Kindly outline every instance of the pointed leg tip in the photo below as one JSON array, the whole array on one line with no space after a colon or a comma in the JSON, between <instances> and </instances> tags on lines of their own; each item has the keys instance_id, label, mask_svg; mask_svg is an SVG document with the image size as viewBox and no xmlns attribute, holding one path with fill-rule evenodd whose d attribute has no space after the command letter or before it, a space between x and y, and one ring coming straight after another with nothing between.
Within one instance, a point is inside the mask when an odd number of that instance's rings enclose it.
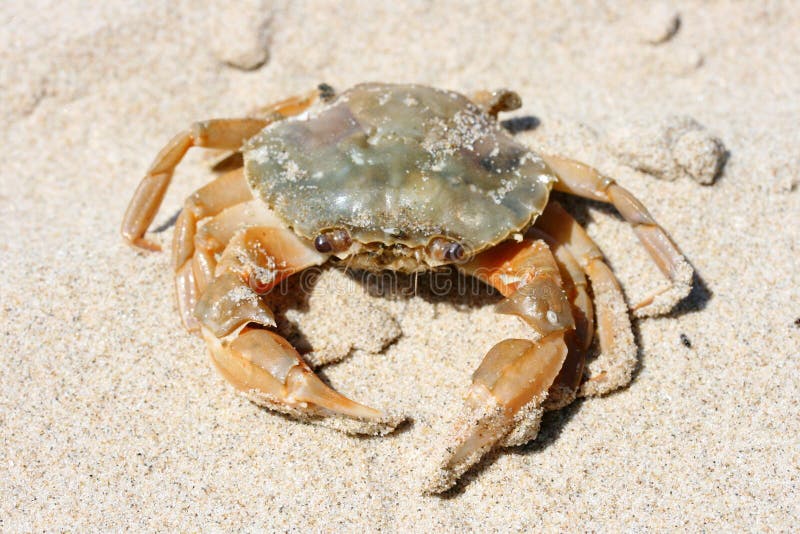
<instances>
[{"instance_id":1,"label":"pointed leg tip","mask_svg":"<svg viewBox=\"0 0 800 534\"><path fill-rule=\"evenodd\" d=\"M158 244L142 237L140 238L129 238L128 236L124 236L127 243L133 247L139 250L146 250L152 252L162 252L162 247Z\"/></svg>"},{"instance_id":2,"label":"pointed leg tip","mask_svg":"<svg viewBox=\"0 0 800 534\"><path fill-rule=\"evenodd\" d=\"M656 293L644 299L631 308L635 317L639 318L659 316L667 314L680 302L690 294L693 286L694 270L690 264L686 261L682 261L673 267L671 278L671 284L663 290Z\"/></svg>"},{"instance_id":3,"label":"pointed leg tip","mask_svg":"<svg viewBox=\"0 0 800 534\"><path fill-rule=\"evenodd\" d=\"M434 456L435 462L428 468L430 473L426 478L420 489L423 494L434 495L446 492L471 468L480 461L483 456L498 445L513 423L497 404L476 409L465 407L456 419L453 432L447 439L448 446L438 456Z\"/></svg>"},{"instance_id":4,"label":"pointed leg tip","mask_svg":"<svg viewBox=\"0 0 800 534\"><path fill-rule=\"evenodd\" d=\"M356 418L338 414L317 421L322 425L350 434L356 435L383 436L392 433L408 419L406 416L394 414L382 414L378 417L362 418Z\"/></svg>"},{"instance_id":5,"label":"pointed leg tip","mask_svg":"<svg viewBox=\"0 0 800 534\"><path fill-rule=\"evenodd\" d=\"M427 478L419 488L419 493L426 496L434 496L443 494L452 488L455 484L459 477L455 474L444 469L439 469Z\"/></svg>"},{"instance_id":6,"label":"pointed leg tip","mask_svg":"<svg viewBox=\"0 0 800 534\"><path fill-rule=\"evenodd\" d=\"M691 284L681 285L673 286L662 292L647 298L638 303L632 307L634 317L639 318L655 317L667 314L674 309L676 305L688 295L691 289Z\"/></svg>"}]
</instances>

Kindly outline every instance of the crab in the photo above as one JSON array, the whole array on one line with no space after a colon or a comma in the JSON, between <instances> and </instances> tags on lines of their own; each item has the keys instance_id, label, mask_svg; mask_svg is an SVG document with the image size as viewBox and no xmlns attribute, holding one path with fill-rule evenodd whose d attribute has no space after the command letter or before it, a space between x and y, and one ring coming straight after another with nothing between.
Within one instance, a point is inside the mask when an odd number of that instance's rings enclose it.
<instances>
[{"instance_id":1,"label":"crab","mask_svg":"<svg viewBox=\"0 0 800 534\"><path fill-rule=\"evenodd\" d=\"M451 268L495 288L503 297L495 311L518 316L539 335L530 339L505 339L491 348L477 368L450 437L423 489L431 494L446 491L491 448L523 444L536 437L543 412L563 407L579 396L598 396L627 385L637 362L627 302L600 249L567 211L549 197L552 189L613 205L632 228L669 283L632 307L634 316L662 315L690 292L693 270L670 236L631 193L590 166L557 155L538 154L515 139L497 121L498 113L521 107L520 97L510 90L482 91L470 96L416 84L359 84L339 94L324 84L312 91L263 108L245 118L198 121L162 148L133 196L122 223L123 238L136 247L159 250L146 236L179 162L192 146L228 151L234 167L189 196L175 224L172 252L178 308L186 329L202 337L221 376L255 403L302 420L326 424L351 433L381 435L393 431L405 418L358 403L327 386L287 340L277 333L274 314L262 297L294 273L330 262L353 269L410 273ZM596 336L597 357L586 364Z\"/></svg>"}]
</instances>

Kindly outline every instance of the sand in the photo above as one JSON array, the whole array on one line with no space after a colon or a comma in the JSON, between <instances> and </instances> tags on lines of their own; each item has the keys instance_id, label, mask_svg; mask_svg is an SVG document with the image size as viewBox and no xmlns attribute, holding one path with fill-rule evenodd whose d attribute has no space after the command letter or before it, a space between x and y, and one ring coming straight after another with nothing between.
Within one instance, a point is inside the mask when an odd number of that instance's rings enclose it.
<instances>
[{"instance_id":1,"label":"sand","mask_svg":"<svg viewBox=\"0 0 800 534\"><path fill-rule=\"evenodd\" d=\"M232 8L191 3L4 2L0 8L0 139L5 157L0 174L0 347L0 528L5 531L64 530L439 530L446 531L670 529L792 531L800 518L800 261L800 130L800 11L792 2L679 2L651 7L621 0L609 3L558 4L418 2L251 2ZM359 438L274 415L237 396L212 369L201 341L182 331L173 301L169 254L138 254L122 243L117 231L127 202L150 160L167 139L195 119L234 115L325 81L340 89L364 80L415 81L460 90L511 87L522 95L526 142L595 164L644 200L696 267L699 279L690 297L670 316L634 321L641 364L630 387L606 397L584 400L545 417L539 439L528 445L491 454L446 497L422 496L418 490L477 364L490 345L522 328L514 318L496 319L491 293L472 299L383 298L365 294L360 284L343 293L349 278L328 270L306 305L285 313L322 361L352 354L322 371L327 380L354 399L409 415L413 421L388 437ZM632 303L663 281L616 214L595 203L567 203L603 248ZM172 230L167 224L188 193L211 178L199 150L186 159L158 217L156 239L168 244ZM713 185L702 185L680 170L706 166L710 138L720 139L729 156ZM656 141L673 117L688 117L705 129L674 147ZM638 163L668 157L658 179ZM645 132L631 145L629 131Z\"/></svg>"}]
</instances>

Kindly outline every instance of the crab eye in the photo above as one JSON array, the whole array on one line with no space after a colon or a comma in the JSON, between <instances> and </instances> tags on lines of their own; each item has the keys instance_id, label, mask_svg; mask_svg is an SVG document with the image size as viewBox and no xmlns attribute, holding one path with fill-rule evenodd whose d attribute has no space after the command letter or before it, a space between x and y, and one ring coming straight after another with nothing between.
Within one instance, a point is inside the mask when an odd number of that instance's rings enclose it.
<instances>
[{"instance_id":1,"label":"crab eye","mask_svg":"<svg viewBox=\"0 0 800 534\"><path fill-rule=\"evenodd\" d=\"M317 251L324 253L331 252L333 248L331 241L327 235L328 234L321 234L316 237L314 241L314 245Z\"/></svg>"},{"instance_id":2,"label":"crab eye","mask_svg":"<svg viewBox=\"0 0 800 534\"><path fill-rule=\"evenodd\" d=\"M352 241L347 230L341 229L334 229L322 233L315 238L314 243L315 248L320 252L326 253L331 252L339 252L347 250L351 246Z\"/></svg>"},{"instance_id":3,"label":"crab eye","mask_svg":"<svg viewBox=\"0 0 800 534\"><path fill-rule=\"evenodd\" d=\"M453 242L447 248L444 254L444 259L451 261L458 261L464 258L464 251L463 247L459 243Z\"/></svg>"},{"instance_id":4,"label":"crab eye","mask_svg":"<svg viewBox=\"0 0 800 534\"><path fill-rule=\"evenodd\" d=\"M439 237L432 240L428 246L428 251L431 257L440 261L458 261L464 258L465 252L463 246L459 243L445 238Z\"/></svg>"}]
</instances>

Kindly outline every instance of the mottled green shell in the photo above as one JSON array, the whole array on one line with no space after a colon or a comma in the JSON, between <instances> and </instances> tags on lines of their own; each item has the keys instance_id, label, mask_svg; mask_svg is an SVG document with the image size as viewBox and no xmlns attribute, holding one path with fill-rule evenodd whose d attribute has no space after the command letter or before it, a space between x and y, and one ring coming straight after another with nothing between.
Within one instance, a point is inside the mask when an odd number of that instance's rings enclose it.
<instances>
[{"instance_id":1,"label":"mottled green shell","mask_svg":"<svg viewBox=\"0 0 800 534\"><path fill-rule=\"evenodd\" d=\"M328 103L321 104L302 115L271 124L248 142L244 153L246 174L251 187L297 234L312 239L326 228L341 227L348 229L354 239L362 243L404 244L409 247L424 247L434 235L444 235L460 241L467 251L478 252L527 227L545 206L554 176L542 160L497 125L496 121L461 94L417 85L363 84L349 89Z\"/></svg>"}]
</instances>

